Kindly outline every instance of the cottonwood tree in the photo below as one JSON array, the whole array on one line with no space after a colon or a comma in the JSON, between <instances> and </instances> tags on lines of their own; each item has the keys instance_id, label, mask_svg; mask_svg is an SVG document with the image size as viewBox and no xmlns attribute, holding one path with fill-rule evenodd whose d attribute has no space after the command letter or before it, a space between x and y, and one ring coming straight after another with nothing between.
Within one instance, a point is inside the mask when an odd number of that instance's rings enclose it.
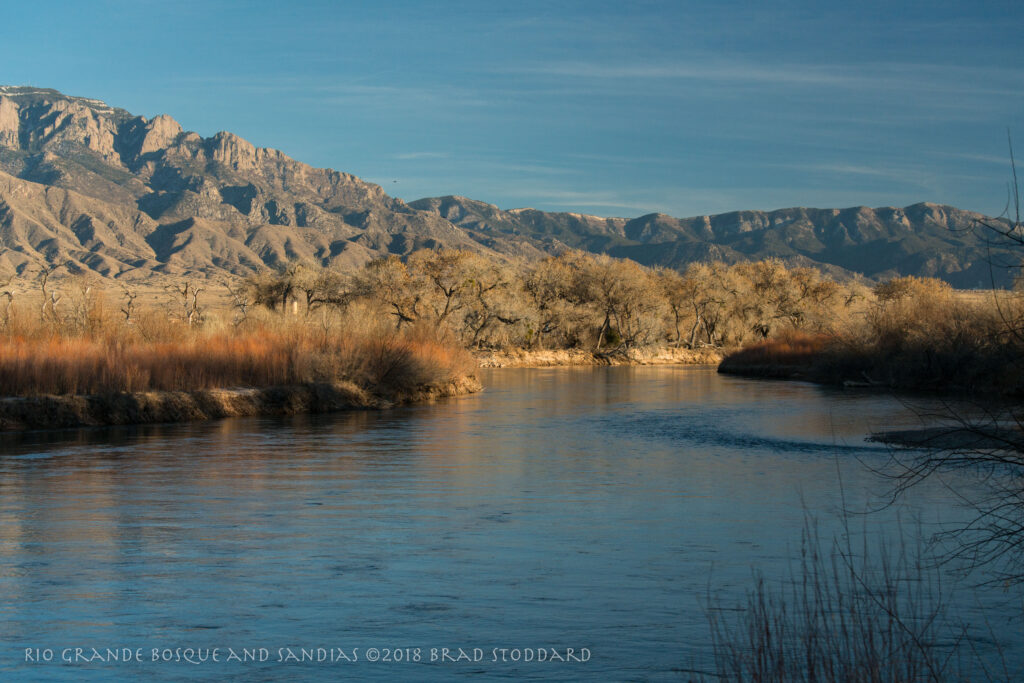
<instances>
[{"instance_id":1,"label":"cottonwood tree","mask_svg":"<svg viewBox=\"0 0 1024 683\"><path fill-rule=\"evenodd\" d=\"M837 303L840 289L837 282L823 277L821 271L810 268L787 268L780 259L771 258L760 261L738 264L732 267L743 283L739 290L745 301L742 311L751 332L760 339L766 339L778 333L782 328L819 330L826 325Z\"/></svg>"},{"instance_id":2,"label":"cottonwood tree","mask_svg":"<svg viewBox=\"0 0 1024 683\"><path fill-rule=\"evenodd\" d=\"M679 272L670 268L658 267L652 273L652 277L671 319L671 337L673 345L677 348L682 344L682 329L691 314L691 301L696 292L689 287L687 279Z\"/></svg>"},{"instance_id":3,"label":"cottonwood tree","mask_svg":"<svg viewBox=\"0 0 1024 683\"><path fill-rule=\"evenodd\" d=\"M526 346L543 348L548 339L559 339L562 345L572 347L578 342L580 329L586 316L586 308L589 302L580 290L578 279L580 256L571 252L559 256L543 259L528 269L523 284L523 288L528 306L528 320L525 336Z\"/></svg>"},{"instance_id":4,"label":"cottonwood tree","mask_svg":"<svg viewBox=\"0 0 1024 683\"><path fill-rule=\"evenodd\" d=\"M395 318L396 328L401 329L403 325L415 323L421 318L424 294L423 282L394 254L370 262L357 274L356 289L362 296L371 298L383 304L388 310L389 314Z\"/></svg>"},{"instance_id":5,"label":"cottonwood tree","mask_svg":"<svg viewBox=\"0 0 1024 683\"><path fill-rule=\"evenodd\" d=\"M310 264L302 264L290 274L292 292L301 294L304 305L304 311L306 315L322 306L329 306L343 310L356 297L356 291L351 277L336 270Z\"/></svg>"},{"instance_id":6,"label":"cottonwood tree","mask_svg":"<svg viewBox=\"0 0 1024 683\"><path fill-rule=\"evenodd\" d=\"M519 274L512 265L501 264L494 260L477 254L467 253L463 265L466 277L463 292L464 303L463 307L461 337L471 348L481 348L487 340L492 343L501 340L498 345L508 341L507 336L510 330L520 325L527 315L523 310L522 299L516 285Z\"/></svg>"},{"instance_id":7,"label":"cottonwood tree","mask_svg":"<svg viewBox=\"0 0 1024 683\"><path fill-rule=\"evenodd\" d=\"M730 282L728 266L721 262L691 264L686 270L684 276L684 283L694 318L688 344L689 348L695 348L699 345L716 346L723 344L720 329L725 318L729 302L735 297L736 289Z\"/></svg>"},{"instance_id":8,"label":"cottonwood tree","mask_svg":"<svg viewBox=\"0 0 1024 683\"><path fill-rule=\"evenodd\" d=\"M470 278L468 252L448 249L418 250L409 256L407 262L407 271L410 277L410 284L419 286L423 289L420 300L434 322L439 325L443 325L466 305L466 295Z\"/></svg>"},{"instance_id":9,"label":"cottonwood tree","mask_svg":"<svg viewBox=\"0 0 1024 683\"><path fill-rule=\"evenodd\" d=\"M603 319L598 329L595 351L600 351L606 342L615 351L650 343L660 335L663 307L657 286L649 271L633 261L613 258L606 255L598 255L580 262L579 282L578 289L583 292L582 297L592 303Z\"/></svg>"},{"instance_id":10,"label":"cottonwood tree","mask_svg":"<svg viewBox=\"0 0 1024 683\"><path fill-rule=\"evenodd\" d=\"M283 311L286 307L288 300L294 290L294 286L290 277L287 272L264 272L246 279L246 286L248 290L248 295L254 305L259 305L271 310L277 310L279 305Z\"/></svg>"}]
</instances>

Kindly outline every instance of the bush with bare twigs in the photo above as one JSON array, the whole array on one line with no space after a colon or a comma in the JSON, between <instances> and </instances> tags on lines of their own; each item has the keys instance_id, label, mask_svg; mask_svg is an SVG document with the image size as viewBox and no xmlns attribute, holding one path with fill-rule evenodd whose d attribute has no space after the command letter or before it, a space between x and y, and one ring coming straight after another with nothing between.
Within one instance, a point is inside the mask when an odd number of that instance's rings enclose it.
<instances>
[{"instance_id":1,"label":"bush with bare twigs","mask_svg":"<svg viewBox=\"0 0 1024 683\"><path fill-rule=\"evenodd\" d=\"M778 585L757 574L744 602L734 610L713 600L708 607L715 665L715 680L732 682L789 683L887 683L895 681L1015 681L997 647L983 654L968 643L977 630L957 620L950 607L946 577L903 529L894 546L870 543L865 535L859 547L852 547L848 528L840 541L820 539L816 525L808 521L803 534L799 560L790 578Z\"/></svg>"}]
</instances>

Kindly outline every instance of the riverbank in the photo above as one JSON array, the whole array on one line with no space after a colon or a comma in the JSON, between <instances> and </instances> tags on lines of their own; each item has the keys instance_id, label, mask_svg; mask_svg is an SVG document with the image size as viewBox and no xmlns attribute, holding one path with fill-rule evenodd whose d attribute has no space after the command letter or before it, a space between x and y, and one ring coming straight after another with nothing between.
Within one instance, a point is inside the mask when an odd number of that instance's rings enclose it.
<instances>
[{"instance_id":1,"label":"riverbank","mask_svg":"<svg viewBox=\"0 0 1024 683\"><path fill-rule=\"evenodd\" d=\"M427 402L440 398L470 394L481 390L481 385L473 376L461 376L444 382L403 389L383 395L371 393L350 382L324 382L256 388L207 389L187 391L157 391L88 395L50 395L0 398L0 431L53 428L182 422L246 416L336 412L346 410L381 410L408 403Z\"/></svg>"},{"instance_id":2,"label":"riverbank","mask_svg":"<svg viewBox=\"0 0 1024 683\"><path fill-rule=\"evenodd\" d=\"M970 426L954 422L942 426L877 432L869 435L868 440L896 447L953 452L959 453L1004 452L1024 453L1024 431L1020 428L988 423ZM1003 464L1010 465L1010 460L1004 460Z\"/></svg>"},{"instance_id":3,"label":"riverbank","mask_svg":"<svg viewBox=\"0 0 1024 683\"><path fill-rule=\"evenodd\" d=\"M1024 394L1024 365L1020 361L1024 347L1024 298L1013 292L992 292L985 295L965 296L939 281L905 276L877 285L874 290L875 300L863 316L823 327L819 333L787 329L760 343L750 345L724 358L719 368L722 373L757 378L795 379L839 386L876 387L895 391L935 395L969 396L990 399L1020 399Z\"/></svg>"},{"instance_id":4,"label":"riverbank","mask_svg":"<svg viewBox=\"0 0 1024 683\"><path fill-rule=\"evenodd\" d=\"M505 351L474 352L474 356L481 368L518 368L541 367L579 366L640 365L695 364L717 364L723 359L723 351L715 348L687 349L667 347L649 349L633 349L622 353L610 354L597 353L581 349L542 349L538 350L516 349Z\"/></svg>"},{"instance_id":5,"label":"riverbank","mask_svg":"<svg viewBox=\"0 0 1024 683\"><path fill-rule=\"evenodd\" d=\"M988 399L1015 400L1024 395L1024 366L1019 361L1019 348L1014 340L964 334L955 338L941 336L911 344L886 338L873 342L835 336L790 334L786 337L753 345L727 355L718 366L719 373L750 378L796 380L841 387L874 388L904 393L937 396L969 396Z\"/></svg>"},{"instance_id":6,"label":"riverbank","mask_svg":"<svg viewBox=\"0 0 1024 683\"><path fill-rule=\"evenodd\" d=\"M475 380L476 362L464 348L430 329L419 327L400 330L367 324L355 329L338 319L311 320L272 315L230 327L218 323L185 324L155 310L121 320L98 315L96 325L79 325L73 320L27 319L0 335L0 430L183 422L231 417L378 409L478 391L481 385Z\"/></svg>"}]
</instances>

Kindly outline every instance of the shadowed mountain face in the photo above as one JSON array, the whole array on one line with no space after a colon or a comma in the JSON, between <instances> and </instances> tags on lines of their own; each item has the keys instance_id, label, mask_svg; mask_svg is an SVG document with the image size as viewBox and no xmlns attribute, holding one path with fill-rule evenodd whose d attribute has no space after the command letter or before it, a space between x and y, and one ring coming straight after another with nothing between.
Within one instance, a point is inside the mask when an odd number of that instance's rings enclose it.
<instances>
[{"instance_id":1,"label":"shadowed mountain face","mask_svg":"<svg viewBox=\"0 0 1024 683\"><path fill-rule=\"evenodd\" d=\"M45 263L70 263L108 277L144 278L155 272L198 276L245 275L297 259L341 267L354 266L384 254L406 255L423 247L461 248L514 257L536 258L572 247L631 258L645 264L682 268L691 261L717 259L726 261L777 256L792 264L815 265L840 276L858 272L873 278L907 274L939 276L959 286L988 285L990 278L984 242L970 230L979 215L944 206L920 204L905 208L826 210L796 208L769 212L744 212L685 219L654 214L630 220L522 209L509 211L462 197L424 199L408 204L385 194L380 187L343 172L310 167L275 150L259 148L226 131L207 139L186 130L165 114L149 120L91 99L69 97L52 90L0 86L0 277ZM998 270L997 281L1006 282L1008 275Z\"/></svg>"}]
</instances>

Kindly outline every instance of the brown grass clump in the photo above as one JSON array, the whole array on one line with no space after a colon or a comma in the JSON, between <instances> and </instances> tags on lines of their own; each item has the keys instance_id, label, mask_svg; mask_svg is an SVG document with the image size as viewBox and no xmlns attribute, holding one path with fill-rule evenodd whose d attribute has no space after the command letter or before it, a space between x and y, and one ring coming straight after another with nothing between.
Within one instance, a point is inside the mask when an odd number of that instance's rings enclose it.
<instances>
[{"instance_id":1,"label":"brown grass clump","mask_svg":"<svg viewBox=\"0 0 1024 683\"><path fill-rule=\"evenodd\" d=\"M416 327L398 332L388 328L368 326L353 328L341 317L317 319L274 314L233 327L210 321L201 326L169 321L167 317L151 312L137 315L131 324L106 315L86 327L64 321L23 319L8 327L8 334L0 336L0 396L87 395L151 391L187 391L231 387L262 387L308 383L347 381L381 396L447 382L472 372L475 363L464 349L451 345L425 328Z\"/></svg>"},{"instance_id":2,"label":"brown grass clump","mask_svg":"<svg viewBox=\"0 0 1024 683\"><path fill-rule=\"evenodd\" d=\"M1024 301L1014 292L992 292L985 296L963 297L941 281L926 278L904 277L876 286L873 299L862 317L829 336L788 333L728 355L720 366L721 372L764 377L799 377L832 384L865 384L917 391L985 394L1011 396L1024 394L1024 367L1018 362L1024 347Z\"/></svg>"},{"instance_id":3,"label":"brown grass clump","mask_svg":"<svg viewBox=\"0 0 1024 683\"><path fill-rule=\"evenodd\" d=\"M727 356L719 366L721 372L770 377L792 377L813 374L823 355L836 339L834 335L812 334L789 330L776 338L748 346Z\"/></svg>"}]
</instances>

